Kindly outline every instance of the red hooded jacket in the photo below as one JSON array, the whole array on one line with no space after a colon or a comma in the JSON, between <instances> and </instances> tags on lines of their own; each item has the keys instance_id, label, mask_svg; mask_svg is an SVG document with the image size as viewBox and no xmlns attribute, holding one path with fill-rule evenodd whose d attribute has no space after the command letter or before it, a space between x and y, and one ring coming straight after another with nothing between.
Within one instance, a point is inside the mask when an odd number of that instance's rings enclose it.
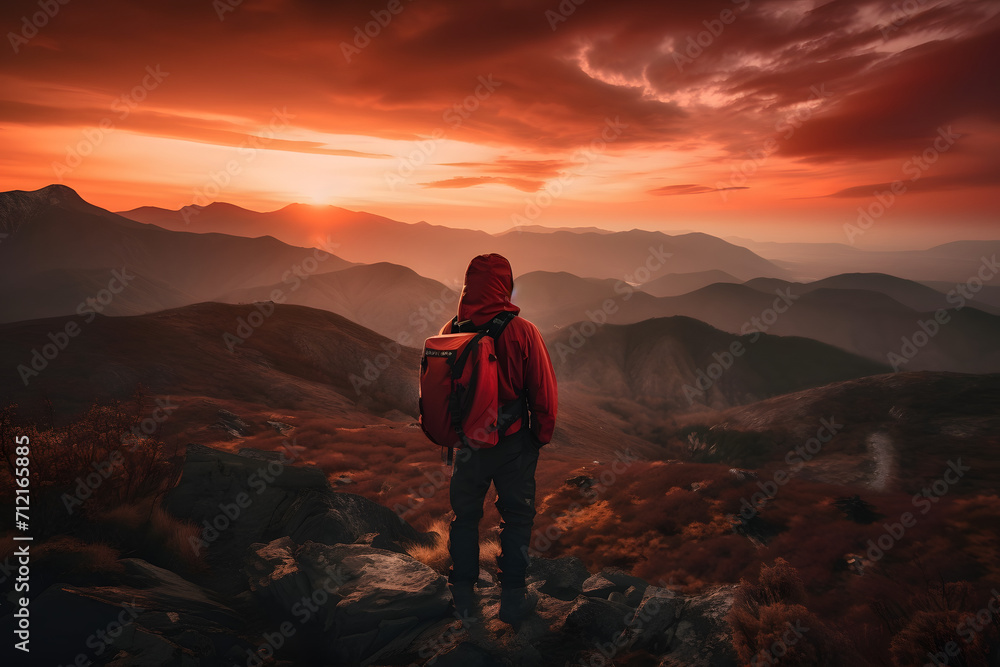
<instances>
[{"instance_id":1,"label":"red hooded jacket","mask_svg":"<svg viewBox=\"0 0 1000 667\"><path fill-rule=\"evenodd\" d=\"M526 388L533 432L540 444L551 441L557 412L557 388L555 375L547 349L539 331L534 325L521 317L512 319L495 343L499 365L499 400L502 405L513 400ZM508 260L499 254L486 254L474 257L468 268L458 310L458 321L471 320L477 327L484 324L504 310L518 314L520 309L510 302L513 285L512 271ZM521 421L517 421L508 428L504 435L516 433L521 427ZM450 321L441 330L442 335L451 332Z\"/></svg>"}]
</instances>

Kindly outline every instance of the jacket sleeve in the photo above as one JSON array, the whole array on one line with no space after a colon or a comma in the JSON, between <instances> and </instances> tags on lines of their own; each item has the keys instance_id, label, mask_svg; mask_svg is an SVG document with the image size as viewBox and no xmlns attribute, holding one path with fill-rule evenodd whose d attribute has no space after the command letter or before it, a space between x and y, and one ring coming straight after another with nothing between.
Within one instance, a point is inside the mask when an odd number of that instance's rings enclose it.
<instances>
[{"instance_id":1,"label":"jacket sleeve","mask_svg":"<svg viewBox=\"0 0 1000 667\"><path fill-rule=\"evenodd\" d=\"M552 439L556 419L558 398L556 378L549 354L540 333L534 325L529 325L527 334L524 376L533 431L540 444L546 444Z\"/></svg>"}]
</instances>

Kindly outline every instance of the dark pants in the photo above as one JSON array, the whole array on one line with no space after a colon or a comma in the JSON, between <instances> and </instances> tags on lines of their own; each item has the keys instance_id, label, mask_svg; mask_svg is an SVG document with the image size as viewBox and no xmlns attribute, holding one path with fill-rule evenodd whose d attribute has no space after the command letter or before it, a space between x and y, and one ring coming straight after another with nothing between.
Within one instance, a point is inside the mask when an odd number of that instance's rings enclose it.
<instances>
[{"instance_id":1,"label":"dark pants","mask_svg":"<svg viewBox=\"0 0 1000 667\"><path fill-rule=\"evenodd\" d=\"M450 502L455 515L450 527L450 552L453 564L448 580L454 584L471 584L479 579L479 522L483 515L483 504L492 480L498 497L495 504L502 518L500 539L501 553L497 560L501 585L505 588L524 587L528 558L528 547L535 513L535 472L539 453L529 429L522 427L518 432L501 440L494 448L458 450L455 455L455 465L450 485Z\"/></svg>"}]
</instances>

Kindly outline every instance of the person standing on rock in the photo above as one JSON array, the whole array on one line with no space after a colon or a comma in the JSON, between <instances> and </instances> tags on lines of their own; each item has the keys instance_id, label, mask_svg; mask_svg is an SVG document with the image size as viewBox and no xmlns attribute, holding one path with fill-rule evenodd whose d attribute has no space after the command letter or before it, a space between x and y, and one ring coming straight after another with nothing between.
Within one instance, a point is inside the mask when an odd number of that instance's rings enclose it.
<instances>
[{"instance_id":1,"label":"person standing on rock","mask_svg":"<svg viewBox=\"0 0 1000 667\"><path fill-rule=\"evenodd\" d=\"M513 317L494 342L499 371L499 403L507 406L521 397L524 402L520 419L510 425L493 448L465 449L457 456L450 485L450 502L455 515L450 528L450 553L452 561L449 582L457 614L466 622L475 621L475 584L479 577L479 527L485 497L492 481L497 493L496 506L502 518L500 538L501 552L497 559L501 593L499 618L517 628L537 600L536 596L526 596L525 578L528 561L528 548L535 512L535 472L540 448L552 439L557 409L557 389L555 375L546 346L537 328L522 317ZM511 302L513 280L510 262L498 253L476 256L469 264L458 309L457 322L469 321L481 327L503 312L519 313L520 309ZM450 333L453 325L450 321L441 332Z\"/></svg>"}]
</instances>

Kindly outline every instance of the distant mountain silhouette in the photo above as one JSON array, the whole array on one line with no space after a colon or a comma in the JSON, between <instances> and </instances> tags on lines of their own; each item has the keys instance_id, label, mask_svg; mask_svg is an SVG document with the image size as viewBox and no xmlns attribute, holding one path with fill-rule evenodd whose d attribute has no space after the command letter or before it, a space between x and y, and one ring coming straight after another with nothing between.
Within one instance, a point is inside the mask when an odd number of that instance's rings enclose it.
<instances>
[{"instance_id":1,"label":"distant mountain silhouette","mask_svg":"<svg viewBox=\"0 0 1000 667\"><path fill-rule=\"evenodd\" d=\"M640 285L639 289L646 293L656 297L675 296L687 293L714 283L736 283L743 282L722 270L710 270L701 272L685 273L673 273L653 279Z\"/></svg>"},{"instance_id":2,"label":"distant mountain silhouette","mask_svg":"<svg viewBox=\"0 0 1000 667\"><path fill-rule=\"evenodd\" d=\"M891 363L890 354L902 356L905 348L913 358L899 365L899 370L931 370L965 372L994 372L1000 370L1000 317L977 310L973 301L960 311L948 311L949 320L925 341L920 322L934 321L935 310L911 308L884 293L882 289L916 305L948 305L944 295L936 295L921 285L887 276L839 276L815 283L801 284L772 279L756 279L744 284L716 283L681 296L655 298L639 291L629 293L609 282L598 283L566 274L537 273L521 277L524 286L514 283L523 314L548 333L580 321L605 319L610 323L627 324L655 317L684 316L698 319L724 331L741 334L760 329L776 335L809 337L881 363ZM912 340L916 334L921 345L909 349L902 339ZM853 285L870 287L870 289L833 288L825 285ZM775 302L784 313L773 310Z\"/></svg>"},{"instance_id":3,"label":"distant mountain silhouette","mask_svg":"<svg viewBox=\"0 0 1000 667\"><path fill-rule=\"evenodd\" d=\"M176 230L214 231L251 236L274 234L289 244L314 245L316 236L329 234L339 245L336 253L354 262L369 263L385 261L410 267L418 273L449 284L461 280L470 258L484 252L499 252L509 258L517 274L539 270L566 271L583 276L618 278L639 283L662 274L723 270L744 280L760 276L789 277L784 270L745 249L701 232L673 236L649 231L604 232L515 230L495 236L485 232L432 225L425 222L410 224L363 212L355 212L331 206L318 207L294 204L273 212L257 213L226 204L215 203L204 207L189 207L174 212L149 206L122 212L126 217ZM663 259L658 252L672 256Z\"/></svg>"},{"instance_id":4,"label":"distant mountain silhouette","mask_svg":"<svg viewBox=\"0 0 1000 667\"><path fill-rule=\"evenodd\" d=\"M334 255L321 254L325 259L317 261L317 250L290 246L271 237L253 239L227 235L169 231L150 224L139 223L87 203L66 186L50 186L37 191L0 193L0 230L9 235L0 244L0 319L6 321L73 313L84 298L97 296L113 277L113 271L123 271L129 285L106 304L108 314L130 314L156 311L170 306L207 300L244 287L279 283L311 268L316 273L341 269L352 265Z\"/></svg>"},{"instance_id":5,"label":"distant mountain silhouette","mask_svg":"<svg viewBox=\"0 0 1000 667\"><path fill-rule=\"evenodd\" d=\"M797 280L812 281L843 273L869 273L880 272L919 282L936 281L951 283L963 283L975 276L985 257L989 259L1000 252L1000 240L960 241L939 245L923 250L891 251L875 251L863 250L844 243L800 243L758 242L743 238L729 237L732 241L749 249L789 271Z\"/></svg>"}]
</instances>

